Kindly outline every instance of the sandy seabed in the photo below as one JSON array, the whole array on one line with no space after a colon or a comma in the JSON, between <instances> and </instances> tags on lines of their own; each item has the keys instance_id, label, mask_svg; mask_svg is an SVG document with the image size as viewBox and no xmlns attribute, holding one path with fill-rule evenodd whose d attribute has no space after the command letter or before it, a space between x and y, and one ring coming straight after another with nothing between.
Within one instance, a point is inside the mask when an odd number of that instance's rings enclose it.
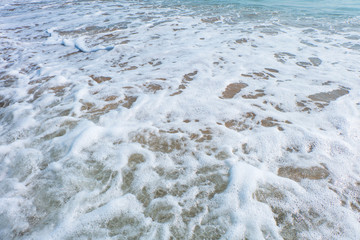
<instances>
[{"instance_id":1,"label":"sandy seabed","mask_svg":"<svg viewBox=\"0 0 360 240\"><path fill-rule=\"evenodd\" d=\"M139 1L3 1L0 11L0 237L4 239L360 239L360 76L359 17L333 20L309 18L287 21L281 12L246 8L237 9L163 4Z\"/></svg>"}]
</instances>

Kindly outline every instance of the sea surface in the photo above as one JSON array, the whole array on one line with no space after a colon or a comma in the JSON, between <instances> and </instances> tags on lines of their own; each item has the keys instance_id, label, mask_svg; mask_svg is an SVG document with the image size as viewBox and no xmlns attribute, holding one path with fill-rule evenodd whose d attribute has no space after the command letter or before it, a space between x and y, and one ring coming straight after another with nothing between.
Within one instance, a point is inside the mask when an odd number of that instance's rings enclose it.
<instances>
[{"instance_id":1,"label":"sea surface","mask_svg":"<svg viewBox=\"0 0 360 240\"><path fill-rule=\"evenodd\" d=\"M295 239L360 240L360 4L357 0L119 0L92 1L88 0L0 0L0 239L62 240L67 239L224 239L228 240Z\"/></svg>"}]
</instances>

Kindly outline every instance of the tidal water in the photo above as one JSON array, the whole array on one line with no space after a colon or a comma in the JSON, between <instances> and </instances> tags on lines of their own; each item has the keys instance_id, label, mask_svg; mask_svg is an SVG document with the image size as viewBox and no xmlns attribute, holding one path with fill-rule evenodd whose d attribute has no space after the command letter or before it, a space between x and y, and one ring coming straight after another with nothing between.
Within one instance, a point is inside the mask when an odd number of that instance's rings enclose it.
<instances>
[{"instance_id":1,"label":"tidal water","mask_svg":"<svg viewBox=\"0 0 360 240\"><path fill-rule=\"evenodd\" d=\"M221 239L360 239L360 2L353 0L292 0L221 1L199 0L130 0L118 1L0 0L0 239Z\"/></svg>"}]
</instances>

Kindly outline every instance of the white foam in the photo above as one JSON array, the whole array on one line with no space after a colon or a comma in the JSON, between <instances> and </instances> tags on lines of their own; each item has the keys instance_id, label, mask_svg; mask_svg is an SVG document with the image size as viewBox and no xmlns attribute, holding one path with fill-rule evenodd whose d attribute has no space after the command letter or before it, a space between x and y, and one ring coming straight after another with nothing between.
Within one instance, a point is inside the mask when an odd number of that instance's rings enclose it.
<instances>
[{"instance_id":1,"label":"white foam","mask_svg":"<svg viewBox=\"0 0 360 240\"><path fill-rule=\"evenodd\" d=\"M253 9L219 9L197 6L164 6L132 1L114 2L75 2L32 1L15 7L14 2L6 1L1 8L0 68L0 156L0 239L59 239L74 238L108 239L125 238L148 239L287 239L357 239L360 235L359 218L360 94L359 71L358 28L354 17L348 21L316 19L298 22L276 12L271 18L265 10L262 17Z\"/></svg>"}]
</instances>

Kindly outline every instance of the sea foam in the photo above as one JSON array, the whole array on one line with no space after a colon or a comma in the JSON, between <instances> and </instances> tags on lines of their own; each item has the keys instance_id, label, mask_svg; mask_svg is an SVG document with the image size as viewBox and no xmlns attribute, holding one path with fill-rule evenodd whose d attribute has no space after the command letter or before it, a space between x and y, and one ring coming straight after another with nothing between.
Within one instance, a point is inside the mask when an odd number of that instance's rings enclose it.
<instances>
[{"instance_id":1,"label":"sea foam","mask_svg":"<svg viewBox=\"0 0 360 240\"><path fill-rule=\"evenodd\" d=\"M350 0L343 2L342 7L329 0L323 5L307 1L280 2L276 1L241 2L217 1L34 1L4 1L0 9L0 67L0 238L9 239L358 239L360 235L360 179L359 175L360 143L359 28L358 3Z\"/></svg>"}]
</instances>

